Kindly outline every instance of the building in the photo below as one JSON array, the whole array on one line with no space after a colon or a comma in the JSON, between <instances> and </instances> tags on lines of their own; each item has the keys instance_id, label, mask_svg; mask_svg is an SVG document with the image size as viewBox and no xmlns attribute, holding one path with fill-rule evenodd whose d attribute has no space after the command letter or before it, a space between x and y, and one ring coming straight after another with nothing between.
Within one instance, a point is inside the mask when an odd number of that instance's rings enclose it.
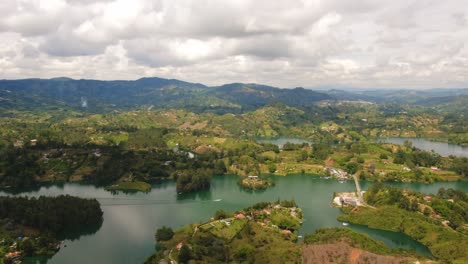
<instances>
[{"instance_id":1,"label":"building","mask_svg":"<svg viewBox=\"0 0 468 264\"><path fill-rule=\"evenodd\" d=\"M21 257L21 252L17 251L13 251L15 252L10 252L5 255L5 258L10 261L13 262L20 259Z\"/></svg>"},{"instance_id":2,"label":"building","mask_svg":"<svg viewBox=\"0 0 468 264\"><path fill-rule=\"evenodd\" d=\"M248 179L251 180L257 180L260 178L258 176L254 175L250 176L248 176Z\"/></svg>"},{"instance_id":3,"label":"building","mask_svg":"<svg viewBox=\"0 0 468 264\"><path fill-rule=\"evenodd\" d=\"M237 214L235 215L235 219L244 219L245 217L246 216L242 213Z\"/></svg>"},{"instance_id":4,"label":"building","mask_svg":"<svg viewBox=\"0 0 468 264\"><path fill-rule=\"evenodd\" d=\"M19 148L23 147L24 143L22 140L16 140L13 145L15 148Z\"/></svg>"}]
</instances>

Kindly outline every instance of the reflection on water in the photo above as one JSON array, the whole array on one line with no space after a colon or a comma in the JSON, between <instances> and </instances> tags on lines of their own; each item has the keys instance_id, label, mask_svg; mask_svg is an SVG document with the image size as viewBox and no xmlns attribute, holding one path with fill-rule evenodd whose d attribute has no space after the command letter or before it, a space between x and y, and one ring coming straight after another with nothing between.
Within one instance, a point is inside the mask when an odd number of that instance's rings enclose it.
<instances>
[{"instance_id":1,"label":"reflection on water","mask_svg":"<svg viewBox=\"0 0 468 264\"><path fill-rule=\"evenodd\" d=\"M281 149L286 142L297 144L307 143L311 144L312 142L308 140L304 139L289 137L275 137L271 138L255 138L256 141L262 143L268 143L277 145Z\"/></svg>"},{"instance_id":2,"label":"reflection on water","mask_svg":"<svg viewBox=\"0 0 468 264\"><path fill-rule=\"evenodd\" d=\"M414 147L424 150L429 151L433 151L443 156L449 156L451 155L463 157L468 157L468 147L463 147L458 145L441 142L430 141L425 139L419 138L380 138L379 141L384 142L402 145L407 141L410 141Z\"/></svg>"},{"instance_id":3,"label":"reflection on water","mask_svg":"<svg viewBox=\"0 0 468 264\"><path fill-rule=\"evenodd\" d=\"M427 247L426 247L405 234L389 231L377 229L370 228L366 226L360 225L350 224L348 227L356 231L368 234L372 238L382 241L386 244L393 248L401 248L405 249L414 250L419 254L429 258L433 258L433 256Z\"/></svg>"},{"instance_id":4,"label":"reflection on water","mask_svg":"<svg viewBox=\"0 0 468 264\"><path fill-rule=\"evenodd\" d=\"M206 221L219 209L227 211L236 211L261 201L274 201L278 199L294 199L303 210L305 221L300 231L301 236L322 227L341 227L341 223L335 219L340 213L338 209L330 207L330 202L334 192L346 192L355 190L354 183L350 181L344 183L309 175L293 175L285 177L271 177L277 185L262 191L248 191L237 186L237 176L218 176L213 178L211 189L189 194L176 194L176 184L172 181L164 181L160 184L154 185L150 193L135 193L129 194L121 193L113 194L93 185L67 184L56 186L45 186L35 189L15 191L22 195L37 196L41 195L56 196L62 194L67 194L87 198L96 198L102 205L104 221L101 227L97 230L83 234L78 239L72 240L73 234L65 240L66 247L60 250L48 263L141 263L154 252L154 234L156 229L164 225L177 228L190 223ZM468 191L468 182L440 182L435 184L412 183L397 183L392 185L404 188L408 188L426 193L436 193L440 187L453 188ZM364 228L357 230L376 236L391 246L400 246L414 249L419 252L425 248L416 241L394 238L385 233L374 232ZM372 183L362 182L363 188L368 188ZM393 240L400 240L403 244L398 244ZM0 195L8 194L0 191Z\"/></svg>"}]
</instances>

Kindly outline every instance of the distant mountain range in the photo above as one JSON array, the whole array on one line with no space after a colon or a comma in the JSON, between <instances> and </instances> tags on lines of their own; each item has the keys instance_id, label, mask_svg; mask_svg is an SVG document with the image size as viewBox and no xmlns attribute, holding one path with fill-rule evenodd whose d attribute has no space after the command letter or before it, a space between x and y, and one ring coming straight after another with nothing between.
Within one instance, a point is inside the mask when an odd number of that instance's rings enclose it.
<instances>
[{"instance_id":1,"label":"distant mountain range","mask_svg":"<svg viewBox=\"0 0 468 264\"><path fill-rule=\"evenodd\" d=\"M129 108L144 105L159 107L177 107L192 108L196 110L212 109L251 110L273 102L283 103L291 106L300 107L319 101L333 99L330 95L302 88L288 89L281 89L264 85L236 83L213 87L171 79L153 78L144 78L133 81L115 81L77 80L66 78L49 79L0 80L0 107L13 108L25 108L52 105L62 105L76 108L105 109L110 107L121 108Z\"/></svg>"},{"instance_id":2,"label":"distant mountain range","mask_svg":"<svg viewBox=\"0 0 468 264\"><path fill-rule=\"evenodd\" d=\"M213 110L235 112L252 110L271 103L281 103L297 108L308 107L318 101L329 100L363 100L375 102L385 102L427 105L452 102L468 96L468 89L399 90L379 90L354 92L334 89L320 92L302 88L286 89L256 84L235 83L212 87L197 83L191 83L173 79L153 78L143 78L133 81L76 80L68 78L46 79L0 80L0 108L7 109L32 109L38 107L65 106L78 109L87 109L93 111L127 108L142 106L185 108L196 111Z\"/></svg>"}]
</instances>

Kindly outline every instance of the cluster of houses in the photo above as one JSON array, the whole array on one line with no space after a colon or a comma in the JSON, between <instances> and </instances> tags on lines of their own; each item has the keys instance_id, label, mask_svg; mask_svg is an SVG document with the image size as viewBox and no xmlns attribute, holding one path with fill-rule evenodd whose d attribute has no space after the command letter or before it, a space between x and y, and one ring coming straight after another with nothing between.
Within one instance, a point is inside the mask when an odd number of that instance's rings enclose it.
<instances>
[{"instance_id":1,"label":"cluster of houses","mask_svg":"<svg viewBox=\"0 0 468 264\"><path fill-rule=\"evenodd\" d=\"M18 251L18 243L15 241L12 245L8 247L8 253L4 255L4 260L6 260L6 263L20 263L21 261L22 256L23 256L21 251ZM27 237L18 237L18 239L30 239ZM2 240L1 239L0 244L4 244L6 240Z\"/></svg>"},{"instance_id":2,"label":"cluster of houses","mask_svg":"<svg viewBox=\"0 0 468 264\"><path fill-rule=\"evenodd\" d=\"M331 167L325 167L324 169L324 173L328 175L330 175L337 178L339 180L348 180L349 178L349 177L348 173L340 169Z\"/></svg>"},{"instance_id":3,"label":"cluster of houses","mask_svg":"<svg viewBox=\"0 0 468 264\"><path fill-rule=\"evenodd\" d=\"M177 142L176 146L174 146L172 150L173 150L173 152L183 155L185 155L190 159L191 159L195 158L195 154L191 152L187 152L183 151L180 150L180 146Z\"/></svg>"},{"instance_id":4,"label":"cluster of houses","mask_svg":"<svg viewBox=\"0 0 468 264\"><path fill-rule=\"evenodd\" d=\"M262 209L255 210L248 212L241 211L241 212L234 214L234 217L223 219L218 221L224 223L228 228L234 222L232 221L247 219L250 221L254 221L261 226L265 227L269 227L273 228L289 238L294 233L290 230L281 229L277 226L271 221L270 217L274 210L283 210L287 209L288 214L292 217L296 219L302 224L302 216L299 208L293 207L290 208L284 207L279 204L275 204ZM204 225L209 225L214 226L212 222L217 220L211 217L210 222Z\"/></svg>"},{"instance_id":5,"label":"cluster of houses","mask_svg":"<svg viewBox=\"0 0 468 264\"><path fill-rule=\"evenodd\" d=\"M17 261L20 261L22 257L22 253L19 251L12 251L14 252L10 252L5 255L5 259L11 263L13 263Z\"/></svg>"},{"instance_id":6,"label":"cluster of houses","mask_svg":"<svg viewBox=\"0 0 468 264\"><path fill-rule=\"evenodd\" d=\"M350 193L339 193L335 196L333 200L334 204L341 207L342 206L358 206L360 205L359 200L357 196L354 192Z\"/></svg>"},{"instance_id":7,"label":"cluster of houses","mask_svg":"<svg viewBox=\"0 0 468 264\"><path fill-rule=\"evenodd\" d=\"M17 148L22 148L24 145L25 144L23 140L16 140L13 144L14 147ZM38 142L38 140L36 139L31 139L29 142L30 146L36 146Z\"/></svg>"}]
</instances>

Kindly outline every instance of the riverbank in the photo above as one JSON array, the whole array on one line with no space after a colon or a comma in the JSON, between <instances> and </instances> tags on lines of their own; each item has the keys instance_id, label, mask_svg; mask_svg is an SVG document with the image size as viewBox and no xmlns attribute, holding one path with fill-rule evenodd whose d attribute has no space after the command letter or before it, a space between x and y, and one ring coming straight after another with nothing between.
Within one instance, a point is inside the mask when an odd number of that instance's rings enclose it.
<instances>
[{"instance_id":1,"label":"riverbank","mask_svg":"<svg viewBox=\"0 0 468 264\"><path fill-rule=\"evenodd\" d=\"M392 249L388 247L380 241L375 240L364 234L359 233L349 229L343 228L322 228L311 234L305 236L304 241L304 245L302 251L302 263L362 263L384 263L388 264L399 263L435 263L415 254L413 251L398 249Z\"/></svg>"},{"instance_id":2,"label":"riverbank","mask_svg":"<svg viewBox=\"0 0 468 264\"><path fill-rule=\"evenodd\" d=\"M377 206L377 208L353 207L355 208L342 208L343 215L338 216L338 220L366 226L374 228L404 233L428 247L435 257L445 262L462 263L468 263L468 253L465 249L465 245L468 244L466 221L463 217L467 209L467 197L465 193L452 190L440 190L437 196L431 196L427 195L423 197L420 193L399 190L395 188L387 187L382 187L375 185L365 195L367 202Z\"/></svg>"},{"instance_id":3,"label":"riverbank","mask_svg":"<svg viewBox=\"0 0 468 264\"><path fill-rule=\"evenodd\" d=\"M442 260L446 261L450 260L454 263L468 263L468 254L466 253L465 246L468 242L468 238L464 235L451 231L446 227L441 226L418 214L406 212L404 210L392 207L382 207L377 209L363 208L362 207L357 210L339 216L337 220L368 226L372 228L387 230L395 232L402 232L410 236L428 247L434 256Z\"/></svg>"},{"instance_id":4,"label":"riverbank","mask_svg":"<svg viewBox=\"0 0 468 264\"><path fill-rule=\"evenodd\" d=\"M82 227L99 229L103 221L102 217L103 213L98 202L94 199L84 199L67 195L65 196L50 197L42 196L36 198L0 196L0 257L3 258L5 263L15 263L25 257L38 256L50 257L60 250L61 244L59 240L61 233L72 230L77 230ZM80 232L74 233L74 238L79 238Z\"/></svg>"}]
</instances>

